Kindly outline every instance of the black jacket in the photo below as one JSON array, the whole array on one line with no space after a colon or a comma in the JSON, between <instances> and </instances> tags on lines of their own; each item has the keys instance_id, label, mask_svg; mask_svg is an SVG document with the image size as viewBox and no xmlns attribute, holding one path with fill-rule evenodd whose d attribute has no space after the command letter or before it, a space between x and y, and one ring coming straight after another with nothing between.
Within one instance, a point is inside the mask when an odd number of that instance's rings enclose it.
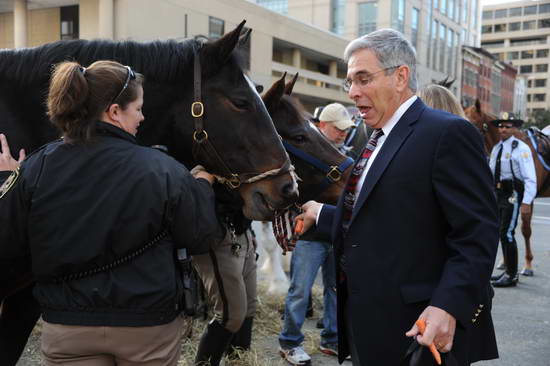
<instances>
[{"instance_id":1,"label":"black jacket","mask_svg":"<svg viewBox=\"0 0 550 366\"><path fill-rule=\"evenodd\" d=\"M44 319L49 322L72 325L136 326L157 325L170 322L180 313L181 281L175 257L175 248L186 248L189 254L206 253L213 242L221 239L221 230L215 215L213 190L205 180L193 178L185 167L160 151L137 145L133 136L109 124L98 122L98 135L95 142L87 145L66 143L59 141L48 144L27 158L20 167L20 177L0 201L0 259L16 259L30 255L32 259L32 270L37 282L34 294L42 306ZM81 279L57 283L52 280L60 276L76 273L111 263L145 245L165 228L170 234L143 254L116 268Z\"/></svg>"},{"instance_id":2,"label":"black jacket","mask_svg":"<svg viewBox=\"0 0 550 366\"><path fill-rule=\"evenodd\" d=\"M390 132L369 169L355 205L347 235L342 236L342 198L336 206L324 205L317 224L320 231L332 233L337 262L345 255L346 281L338 282L338 329L340 362L349 352L345 316L351 316L351 328L362 365L398 366L412 340L405 335L428 304L443 309L455 317L457 321L453 350L459 365L467 365L479 360L496 358L498 354L491 315L492 291L489 283L499 239L497 210L492 177L485 157L481 136L472 124L452 114L428 108L419 98L410 107Z\"/></svg>"}]
</instances>

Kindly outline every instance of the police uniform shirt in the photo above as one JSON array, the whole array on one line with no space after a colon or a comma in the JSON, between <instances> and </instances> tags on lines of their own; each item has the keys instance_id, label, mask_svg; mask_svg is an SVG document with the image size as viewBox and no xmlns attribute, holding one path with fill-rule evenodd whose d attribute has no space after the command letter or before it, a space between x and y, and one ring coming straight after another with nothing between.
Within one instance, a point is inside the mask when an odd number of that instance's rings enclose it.
<instances>
[{"instance_id":1,"label":"police uniform shirt","mask_svg":"<svg viewBox=\"0 0 550 366\"><path fill-rule=\"evenodd\" d=\"M524 193L522 203L531 204L535 197L537 192L536 175L535 167L531 150L527 144L512 136L505 141L501 141L493 147L490 158L490 168L494 175L495 172L497 155L501 145L503 145L503 149L501 157L501 175L500 180L512 180L513 176L510 167L510 160L512 160L512 166L515 177L524 183ZM514 140L518 142L517 147L512 152L512 144Z\"/></svg>"}]
</instances>

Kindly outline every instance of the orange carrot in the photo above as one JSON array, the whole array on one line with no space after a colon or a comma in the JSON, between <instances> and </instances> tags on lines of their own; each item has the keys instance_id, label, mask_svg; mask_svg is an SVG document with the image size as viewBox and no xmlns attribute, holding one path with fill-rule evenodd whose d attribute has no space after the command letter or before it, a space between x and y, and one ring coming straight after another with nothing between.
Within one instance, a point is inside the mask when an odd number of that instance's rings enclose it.
<instances>
[{"instance_id":1,"label":"orange carrot","mask_svg":"<svg viewBox=\"0 0 550 366\"><path fill-rule=\"evenodd\" d=\"M442 363L441 357L433 342L429 345L429 348L435 359L438 365L441 365ZM415 323L419 329L421 335L424 333L426 328L426 324L424 319L418 319Z\"/></svg>"},{"instance_id":2,"label":"orange carrot","mask_svg":"<svg viewBox=\"0 0 550 366\"><path fill-rule=\"evenodd\" d=\"M296 223L295 230L294 229L295 234L300 235L303 233L304 226L304 222L303 219L298 219Z\"/></svg>"}]
</instances>

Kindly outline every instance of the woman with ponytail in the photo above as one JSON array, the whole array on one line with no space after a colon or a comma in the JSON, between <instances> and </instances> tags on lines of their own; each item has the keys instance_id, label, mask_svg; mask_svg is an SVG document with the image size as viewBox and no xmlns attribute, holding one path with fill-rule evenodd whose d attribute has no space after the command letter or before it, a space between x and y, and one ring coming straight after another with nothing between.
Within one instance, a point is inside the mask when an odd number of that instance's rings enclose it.
<instances>
[{"instance_id":1,"label":"woman with ponytail","mask_svg":"<svg viewBox=\"0 0 550 366\"><path fill-rule=\"evenodd\" d=\"M214 208L213 176L203 171L191 175L185 167L160 151L137 145L135 135L143 118L143 76L126 66L110 61L98 61L86 68L74 62L63 62L54 68L47 101L49 118L62 132L63 138L43 147L26 158L5 181L0 193L0 260L30 257L35 281L34 296L41 306L43 320L42 335L42 350L46 365L176 365L179 358L181 337L184 330L180 304L183 286L176 256L184 249L187 255L207 253L211 243L222 239Z\"/></svg>"}]
</instances>

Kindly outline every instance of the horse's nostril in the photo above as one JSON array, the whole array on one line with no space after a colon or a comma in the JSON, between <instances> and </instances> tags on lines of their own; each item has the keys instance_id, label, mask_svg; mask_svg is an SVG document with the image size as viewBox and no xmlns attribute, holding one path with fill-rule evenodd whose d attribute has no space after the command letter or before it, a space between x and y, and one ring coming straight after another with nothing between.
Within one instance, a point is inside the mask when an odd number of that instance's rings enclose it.
<instances>
[{"instance_id":1,"label":"horse's nostril","mask_svg":"<svg viewBox=\"0 0 550 366\"><path fill-rule=\"evenodd\" d=\"M292 182L290 183L286 183L282 188L282 193L285 198L294 198L296 195L297 197L297 190L294 183Z\"/></svg>"}]
</instances>

